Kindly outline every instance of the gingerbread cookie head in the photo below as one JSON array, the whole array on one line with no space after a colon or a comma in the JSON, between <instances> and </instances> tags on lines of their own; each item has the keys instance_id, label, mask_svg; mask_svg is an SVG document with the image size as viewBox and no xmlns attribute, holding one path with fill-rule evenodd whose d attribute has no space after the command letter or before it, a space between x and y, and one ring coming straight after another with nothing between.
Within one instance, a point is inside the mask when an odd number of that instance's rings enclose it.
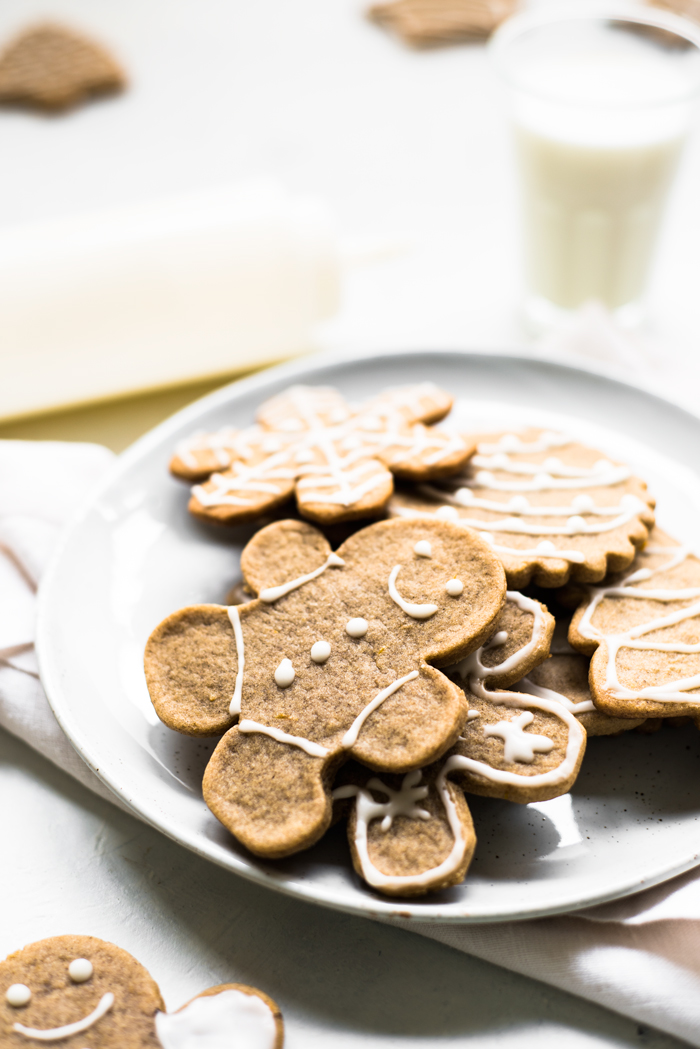
<instances>
[{"instance_id":1,"label":"gingerbread cookie head","mask_svg":"<svg viewBox=\"0 0 700 1049\"><path fill-rule=\"evenodd\" d=\"M380 516L393 490L393 475L419 480L446 476L460 470L474 450L474 443L425 425L448 413L452 399L430 383L389 391L354 409L332 388L295 386L264 403L257 414L258 425L241 431L228 428L213 434L198 433L179 443L170 467L176 477L201 482L193 487L189 510L200 519L222 523L237 523L258 519L295 495L301 516L325 524Z\"/></svg>"},{"instance_id":2,"label":"gingerbread cookie head","mask_svg":"<svg viewBox=\"0 0 700 1049\"><path fill-rule=\"evenodd\" d=\"M93 1049L157 1049L159 1045L154 1026L156 1013L164 1007L158 987L145 968L126 952L110 943L88 936L59 936L32 944L9 956L0 966L0 1045L19 1048L55 1042L80 1049L87 1044Z\"/></svg>"},{"instance_id":3,"label":"gingerbread cookie head","mask_svg":"<svg viewBox=\"0 0 700 1049\"><path fill-rule=\"evenodd\" d=\"M281 1049L284 1041L282 1016L276 1004L260 990L237 984L227 984L208 989L175 1013L165 1014L159 988L146 970L127 952L106 941L86 936L59 936L31 944L0 962L0 1045L26 1047L52 1043L79 1048L89 1043L91 1049L205 1049L210 1046L238 1049Z\"/></svg>"},{"instance_id":4,"label":"gingerbread cookie head","mask_svg":"<svg viewBox=\"0 0 700 1049\"><path fill-rule=\"evenodd\" d=\"M155 710L168 726L193 735L226 732L209 762L204 779L204 797L212 811L253 853L271 857L284 856L313 844L325 830L331 817L330 784L336 769L351 756L376 771L404 773L431 763L454 743L467 716L463 691L435 667L456 662L488 638L504 599L505 581L501 565L480 537L443 522L385 521L358 531L333 554L321 533L303 522L283 521L260 530L244 550L241 564L246 583L259 597L243 607L196 606L171 615L153 633L146 648L146 675Z\"/></svg>"},{"instance_id":5,"label":"gingerbread cookie head","mask_svg":"<svg viewBox=\"0 0 700 1049\"><path fill-rule=\"evenodd\" d=\"M700 561L688 547L679 544L659 529L655 529L647 546L637 557L629 572L607 580L603 586L589 588L587 596L573 617L568 639L576 650L592 655L589 678L592 696L598 710L618 718L700 717Z\"/></svg>"},{"instance_id":6,"label":"gingerbread cookie head","mask_svg":"<svg viewBox=\"0 0 700 1049\"><path fill-rule=\"evenodd\" d=\"M467 792L524 803L548 800L567 792L577 777L585 750L586 732L566 705L557 700L506 689L547 659L554 626L554 619L540 603L517 592L508 591L505 609L496 625L497 629L486 645L465 659L455 670L464 687L469 706L469 719L445 766L448 775Z\"/></svg>"},{"instance_id":7,"label":"gingerbread cookie head","mask_svg":"<svg viewBox=\"0 0 700 1049\"><path fill-rule=\"evenodd\" d=\"M642 548L653 525L653 501L642 481L632 476L629 467L614 462L562 434L533 429L522 434L506 433L477 439L477 452L463 474L442 485L422 486L418 492L397 492L388 507L392 516L447 519L478 530L502 560L510 586L521 589L532 581L544 587L558 587L570 580L596 582L629 566L638 550Z\"/></svg>"}]
</instances>

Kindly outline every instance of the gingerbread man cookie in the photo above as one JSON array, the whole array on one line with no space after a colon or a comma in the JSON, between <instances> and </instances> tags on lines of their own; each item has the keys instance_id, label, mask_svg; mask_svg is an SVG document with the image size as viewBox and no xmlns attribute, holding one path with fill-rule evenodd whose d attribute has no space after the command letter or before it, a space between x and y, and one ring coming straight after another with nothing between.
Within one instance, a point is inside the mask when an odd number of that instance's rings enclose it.
<instances>
[{"instance_id":1,"label":"gingerbread man cookie","mask_svg":"<svg viewBox=\"0 0 700 1049\"><path fill-rule=\"evenodd\" d=\"M166 1013L159 988L145 968L123 949L95 937L66 935L35 942L9 956L0 966L0 1044L7 1049L44 1045L50 1042L77 1049L88 1043L92 1049L218 1049L282 1049L284 1034L282 1016L276 1004L262 992L240 984L226 984L208 989L174 1013Z\"/></svg>"},{"instance_id":2,"label":"gingerbread man cookie","mask_svg":"<svg viewBox=\"0 0 700 1049\"><path fill-rule=\"evenodd\" d=\"M559 699L506 690L547 658L554 625L554 619L540 603L518 592L508 591L506 605L496 632L485 646L464 659L455 669L463 684L469 705L469 722L451 753L446 767L455 782L468 792L524 803L548 800L567 792L577 777L585 751L586 733L577 719Z\"/></svg>"},{"instance_id":3,"label":"gingerbread man cookie","mask_svg":"<svg viewBox=\"0 0 700 1049\"><path fill-rule=\"evenodd\" d=\"M447 519L478 530L503 561L510 587L521 588L533 582L545 587L559 587L570 579L589 583L602 580L608 572L619 572L630 565L637 551L642 548L654 523L653 502L643 481L633 476L627 465L614 463L563 434L533 429L522 434L508 433L478 438L477 451L463 474L440 486L422 485L418 491L397 492L389 504L391 516Z\"/></svg>"},{"instance_id":4,"label":"gingerbread man cookie","mask_svg":"<svg viewBox=\"0 0 700 1049\"><path fill-rule=\"evenodd\" d=\"M433 763L457 740L468 713L463 691L436 668L457 662L489 637L504 600L505 582L502 565L480 537L446 522L383 521L356 532L334 553L321 533L304 522L282 520L259 531L244 550L240 564L247 584L259 597L244 606L197 605L171 615L151 634L144 657L150 694L159 717L174 730L197 736L225 733L205 770L204 799L221 822L255 854L275 859L311 846L324 833L331 819L331 784L336 771L351 756L374 771L404 773Z\"/></svg>"},{"instance_id":5,"label":"gingerbread man cookie","mask_svg":"<svg viewBox=\"0 0 700 1049\"><path fill-rule=\"evenodd\" d=\"M474 451L474 443L424 424L441 419L450 410L452 398L429 383L385 392L355 410L332 388L294 386L263 404L257 414L258 425L244 430L225 429L213 434L199 433L179 443L170 467L174 475L184 480L200 482L193 487L188 509L198 518L227 524L256 520L295 496L301 516L324 524L380 516L393 490L393 475L415 480L445 477L460 470Z\"/></svg>"},{"instance_id":6,"label":"gingerbread man cookie","mask_svg":"<svg viewBox=\"0 0 700 1049\"><path fill-rule=\"evenodd\" d=\"M660 718L684 716L700 717L700 561L688 547L679 544L659 529L655 529L647 546L637 557L629 573L612 578L599 587L588 587L588 596L574 615L568 638L575 649L592 656L589 677L592 698L598 709L616 718Z\"/></svg>"}]
</instances>

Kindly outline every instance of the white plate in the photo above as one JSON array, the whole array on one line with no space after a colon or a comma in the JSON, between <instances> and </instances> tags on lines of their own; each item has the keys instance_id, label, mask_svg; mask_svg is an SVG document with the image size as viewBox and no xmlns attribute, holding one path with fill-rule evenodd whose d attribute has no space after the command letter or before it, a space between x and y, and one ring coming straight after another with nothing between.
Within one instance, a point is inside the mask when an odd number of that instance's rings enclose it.
<instances>
[{"instance_id":1,"label":"white plate","mask_svg":"<svg viewBox=\"0 0 700 1049\"><path fill-rule=\"evenodd\" d=\"M700 420L654 395L598 373L520 357L438 352L389 354L366 358L316 358L283 366L232 385L196 403L155 429L121 456L118 465L68 531L41 589L38 642L42 678L54 712L73 745L95 772L142 817L182 845L247 878L310 901L358 913L457 922L512 920L562 912L621 896L663 880L698 863L700 850L700 734L693 729L592 740L573 793L546 803L522 806L490 799L470 799L478 837L476 857L464 885L417 901L391 901L369 890L352 872L344 828L336 827L313 850L277 863L260 861L237 844L209 812L201 797L201 775L214 744L188 739L163 727L152 710L143 675L141 654L150 631L167 613L192 602L220 602L238 575L239 552L253 529L222 530L198 524L186 514L187 490L168 476L167 465L175 440L197 428L250 423L259 402L294 381L333 384L354 400L393 384L433 380L459 397L456 419L468 424L477 414L493 421L506 415L515 423L530 419L565 428L631 463L648 481L659 501L659 520L687 542L697 539L700 482L692 470L700 451Z\"/></svg>"}]
</instances>

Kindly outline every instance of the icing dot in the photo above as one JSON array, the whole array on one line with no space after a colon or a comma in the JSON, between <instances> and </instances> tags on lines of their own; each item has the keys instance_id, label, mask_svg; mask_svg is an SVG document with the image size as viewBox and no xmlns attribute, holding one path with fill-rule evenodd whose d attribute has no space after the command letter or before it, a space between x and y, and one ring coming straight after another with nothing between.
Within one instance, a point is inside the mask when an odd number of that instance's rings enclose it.
<instances>
[{"instance_id":1,"label":"icing dot","mask_svg":"<svg viewBox=\"0 0 700 1049\"><path fill-rule=\"evenodd\" d=\"M514 452L518 450L520 441L515 434L504 434L499 443L504 452Z\"/></svg>"},{"instance_id":2,"label":"icing dot","mask_svg":"<svg viewBox=\"0 0 700 1049\"><path fill-rule=\"evenodd\" d=\"M560 469L562 465L560 459L553 457L548 457L542 464L544 470L548 472L555 472Z\"/></svg>"},{"instance_id":3,"label":"icing dot","mask_svg":"<svg viewBox=\"0 0 700 1049\"><path fill-rule=\"evenodd\" d=\"M447 521L456 521L459 517L458 510L454 507L447 505L440 507L435 513L436 518Z\"/></svg>"},{"instance_id":4,"label":"icing dot","mask_svg":"<svg viewBox=\"0 0 700 1049\"><path fill-rule=\"evenodd\" d=\"M82 983L87 981L93 974L93 964L87 959L83 958L79 958L73 960L70 964L68 969L71 980L76 983Z\"/></svg>"},{"instance_id":5,"label":"icing dot","mask_svg":"<svg viewBox=\"0 0 700 1049\"><path fill-rule=\"evenodd\" d=\"M551 487L552 481L552 477L547 473L542 472L535 475L534 480L534 484L538 487Z\"/></svg>"},{"instance_id":6,"label":"icing dot","mask_svg":"<svg viewBox=\"0 0 700 1049\"><path fill-rule=\"evenodd\" d=\"M592 510L595 506L594 501L590 495L584 494L580 494L575 497L572 502L572 508L580 512L584 512Z\"/></svg>"},{"instance_id":7,"label":"icing dot","mask_svg":"<svg viewBox=\"0 0 700 1049\"><path fill-rule=\"evenodd\" d=\"M575 533L586 530L586 523L583 517L575 515L567 519L567 530L572 533Z\"/></svg>"},{"instance_id":8,"label":"icing dot","mask_svg":"<svg viewBox=\"0 0 700 1049\"><path fill-rule=\"evenodd\" d=\"M526 497L521 495L516 495L511 498L508 503L508 509L514 511L524 511L528 509L530 504Z\"/></svg>"},{"instance_id":9,"label":"icing dot","mask_svg":"<svg viewBox=\"0 0 700 1049\"><path fill-rule=\"evenodd\" d=\"M469 709L468 714L468 720L471 721L479 717L481 713L475 709Z\"/></svg>"},{"instance_id":10,"label":"icing dot","mask_svg":"<svg viewBox=\"0 0 700 1049\"><path fill-rule=\"evenodd\" d=\"M312 661L318 664L323 663L328 659L331 653L331 646L327 641L319 640L312 646L310 654Z\"/></svg>"},{"instance_id":11,"label":"icing dot","mask_svg":"<svg viewBox=\"0 0 700 1049\"><path fill-rule=\"evenodd\" d=\"M629 493L622 496L620 503L621 507L628 510L643 510L644 507L640 500L635 496Z\"/></svg>"},{"instance_id":12,"label":"icing dot","mask_svg":"<svg viewBox=\"0 0 700 1049\"><path fill-rule=\"evenodd\" d=\"M492 456L491 460L492 466L496 469L506 469L509 465L509 460L506 454L499 453Z\"/></svg>"},{"instance_id":13,"label":"icing dot","mask_svg":"<svg viewBox=\"0 0 700 1049\"><path fill-rule=\"evenodd\" d=\"M290 659L284 658L274 672L274 679L277 685L281 688L285 688L292 684L296 675Z\"/></svg>"},{"instance_id":14,"label":"icing dot","mask_svg":"<svg viewBox=\"0 0 700 1049\"><path fill-rule=\"evenodd\" d=\"M536 551L542 553L552 553L556 551L555 545L552 541L548 540L543 540L536 545Z\"/></svg>"},{"instance_id":15,"label":"icing dot","mask_svg":"<svg viewBox=\"0 0 700 1049\"><path fill-rule=\"evenodd\" d=\"M7 990L5 995L5 999L8 1004L13 1007L20 1007L28 1004L32 996L30 989L26 985L18 983L10 986Z\"/></svg>"},{"instance_id":16,"label":"icing dot","mask_svg":"<svg viewBox=\"0 0 700 1049\"><path fill-rule=\"evenodd\" d=\"M445 585L445 590L448 595L452 597L458 597L463 593L464 587L462 581L456 578L451 578Z\"/></svg>"},{"instance_id":17,"label":"icing dot","mask_svg":"<svg viewBox=\"0 0 700 1049\"><path fill-rule=\"evenodd\" d=\"M462 504L471 503L475 497L471 489L466 487L461 487L455 491L455 498L459 500Z\"/></svg>"},{"instance_id":18,"label":"icing dot","mask_svg":"<svg viewBox=\"0 0 700 1049\"><path fill-rule=\"evenodd\" d=\"M488 644L488 647L496 647L504 644L508 639L508 631L502 630L496 633Z\"/></svg>"},{"instance_id":19,"label":"icing dot","mask_svg":"<svg viewBox=\"0 0 700 1049\"><path fill-rule=\"evenodd\" d=\"M419 540L414 546L414 552L418 557L429 558L432 556L432 550L431 543L426 540Z\"/></svg>"},{"instance_id":20,"label":"icing dot","mask_svg":"<svg viewBox=\"0 0 700 1049\"><path fill-rule=\"evenodd\" d=\"M368 623L363 617L351 618L346 625L346 631L349 636L353 638L360 638L366 635L368 628Z\"/></svg>"},{"instance_id":21,"label":"icing dot","mask_svg":"<svg viewBox=\"0 0 700 1049\"><path fill-rule=\"evenodd\" d=\"M488 486L493 483L493 474L489 471L481 470L476 473L475 479L479 485Z\"/></svg>"}]
</instances>

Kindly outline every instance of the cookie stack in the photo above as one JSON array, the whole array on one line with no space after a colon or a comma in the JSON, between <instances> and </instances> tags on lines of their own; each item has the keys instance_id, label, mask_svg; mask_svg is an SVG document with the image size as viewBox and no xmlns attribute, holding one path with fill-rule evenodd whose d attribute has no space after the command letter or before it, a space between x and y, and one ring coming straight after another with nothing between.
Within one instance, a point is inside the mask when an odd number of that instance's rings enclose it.
<instances>
[{"instance_id":1,"label":"cookie stack","mask_svg":"<svg viewBox=\"0 0 700 1049\"><path fill-rule=\"evenodd\" d=\"M243 580L226 605L198 605L176 611L154 630L144 659L149 690L159 718L172 729L192 736L221 736L203 777L204 800L223 825L254 854L274 860L311 847L338 818L346 817L354 868L367 884L384 895L415 896L457 884L464 878L477 843L465 794L479 794L521 803L551 799L568 791L579 773L588 735L615 734L665 718L700 717L700 561L654 527L653 500L628 468L562 434L536 429L466 438L435 426L451 410L451 396L429 384L383 392L362 405L351 405L333 389L294 387L262 405L254 427L196 434L176 447L171 472L193 485L188 509L200 520L229 525L253 521L261 525L241 554Z\"/></svg>"}]
</instances>

